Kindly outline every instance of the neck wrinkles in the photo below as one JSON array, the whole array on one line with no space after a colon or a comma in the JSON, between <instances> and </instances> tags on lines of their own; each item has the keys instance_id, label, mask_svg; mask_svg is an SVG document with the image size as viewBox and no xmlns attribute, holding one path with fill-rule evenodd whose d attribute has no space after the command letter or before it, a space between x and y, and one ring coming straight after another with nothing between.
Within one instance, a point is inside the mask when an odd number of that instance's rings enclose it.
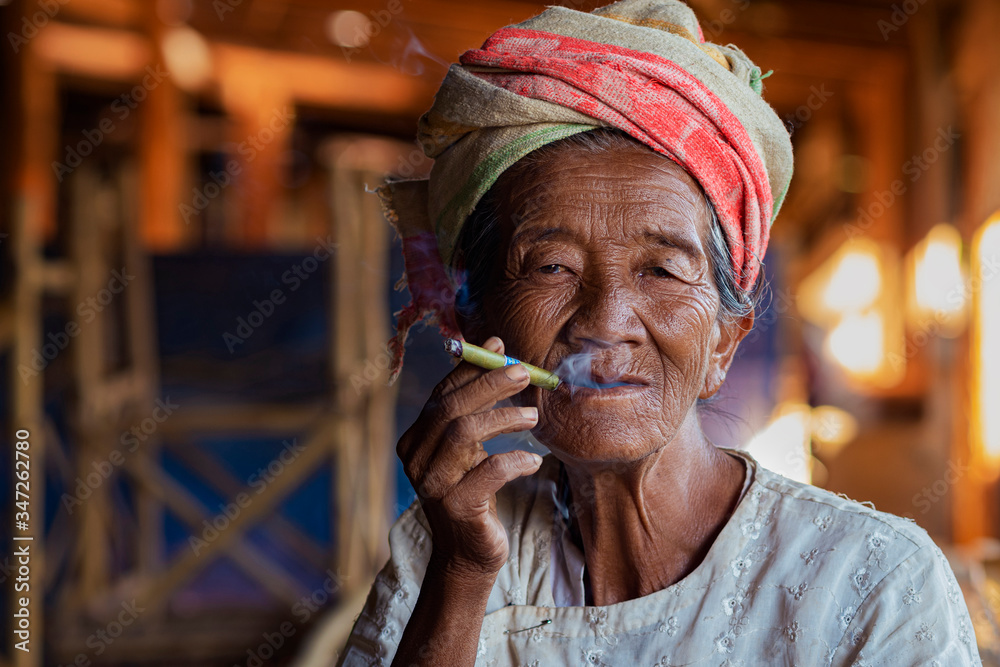
<instances>
[{"instance_id":1,"label":"neck wrinkles","mask_svg":"<svg viewBox=\"0 0 1000 667\"><path fill-rule=\"evenodd\" d=\"M739 502L750 468L743 459L724 452L705 439L695 451L676 449L670 444L639 465L625 469L619 466L596 473L560 465L557 497L562 518L567 523L570 537L585 555L584 579L587 605L606 605L642 597L671 586L691 573L702 562Z\"/></svg>"}]
</instances>

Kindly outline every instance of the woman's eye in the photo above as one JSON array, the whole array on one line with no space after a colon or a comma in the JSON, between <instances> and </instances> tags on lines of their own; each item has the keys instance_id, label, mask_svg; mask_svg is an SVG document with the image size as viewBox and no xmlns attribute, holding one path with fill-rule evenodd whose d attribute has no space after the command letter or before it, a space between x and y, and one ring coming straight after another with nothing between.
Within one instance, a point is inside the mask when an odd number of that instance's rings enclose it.
<instances>
[{"instance_id":1,"label":"woman's eye","mask_svg":"<svg viewBox=\"0 0 1000 667\"><path fill-rule=\"evenodd\" d=\"M653 277L662 278L666 278L671 276L671 273L666 269L662 267L656 266L651 266L653 267L648 267L642 270L640 274L644 276L648 275Z\"/></svg>"},{"instance_id":2,"label":"woman's eye","mask_svg":"<svg viewBox=\"0 0 1000 667\"><path fill-rule=\"evenodd\" d=\"M539 268L539 272L544 273L551 274L564 272L566 271L566 267L556 264L552 264L548 265L545 265Z\"/></svg>"}]
</instances>

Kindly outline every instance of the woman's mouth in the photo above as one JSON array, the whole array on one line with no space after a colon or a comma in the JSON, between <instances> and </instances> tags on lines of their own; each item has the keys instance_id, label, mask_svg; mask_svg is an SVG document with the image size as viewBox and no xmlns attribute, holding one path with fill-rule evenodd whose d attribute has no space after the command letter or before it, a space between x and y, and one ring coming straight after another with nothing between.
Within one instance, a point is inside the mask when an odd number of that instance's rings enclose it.
<instances>
[{"instance_id":1,"label":"woman's mouth","mask_svg":"<svg viewBox=\"0 0 1000 667\"><path fill-rule=\"evenodd\" d=\"M625 372L621 363L609 359L596 360L593 352L585 351L569 355L560 361L555 372L562 380L562 386L571 396L580 393L590 395L612 394L616 395L647 387L650 383L640 376Z\"/></svg>"},{"instance_id":2,"label":"woman's mouth","mask_svg":"<svg viewBox=\"0 0 1000 667\"><path fill-rule=\"evenodd\" d=\"M590 394L595 394L607 392L615 394L627 392L631 389L643 389L649 384L639 378L628 376L617 376L593 374L589 376L580 376L566 379L566 383L571 394L581 391Z\"/></svg>"},{"instance_id":3,"label":"woman's mouth","mask_svg":"<svg viewBox=\"0 0 1000 667\"><path fill-rule=\"evenodd\" d=\"M584 378L570 383L572 386L579 388L607 389L624 386L628 386L632 383L621 381L601 382L588 378Z\"/></svg>"}]
</instances>

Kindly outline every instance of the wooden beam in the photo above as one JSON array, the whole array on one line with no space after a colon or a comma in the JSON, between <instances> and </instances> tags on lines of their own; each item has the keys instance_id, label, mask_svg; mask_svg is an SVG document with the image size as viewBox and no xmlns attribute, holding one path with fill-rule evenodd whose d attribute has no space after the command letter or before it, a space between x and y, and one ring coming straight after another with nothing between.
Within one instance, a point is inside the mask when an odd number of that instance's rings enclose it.
<instances>
[{"instance_id":1,"label":"wooden beam","mask_svg":"<svg viewBox=\"0 0 1000 667\"><path fill-rule=\"evenodd\" d=\"M158 625L153 632L132 623L112 644L105 644L106 651L100 656L100 664L122 664L148 665L169 656L171 665L231 665L241 652L245 662L247 648L255 648L261 644L263 634L278 631L281 625L290 620L287 609L269 610L256 607L214 609L200 613L185 613L172 616L169 624ZM93 649L86 642L96 629L94 624L85 622L60 627L58 633L54 633L47 646L46 657L52 665L58 663L70 667L78 654L85 651L92 658ZM299 618L295 618L291 621L296 631L293 641L298 640L308 632L308 627L298 624ZM146 611L139 619L146 619Z\"/></svg>"},{"instance_id":2,"label":"wooden beam","mask_svg":"<svg viewBox=\"0 0 1000 667\"><path fill-rule=\"evenodd\" d=\"M66 73L119 82L131 82L142 77L144 70L150 63L153 52L151 41L140 33L122 30L89 26L85 27L52 21L42 29L31 44L33 51L53 69Z\"/></svg>"},{"instance_id":3,"label":"wooden beam","mask_svg":"<svg viewBox=\"0 0 1000 667\"><path fill-rule=\"evenodd\" d=\"M141 0L73 0L61 5L58 16L62 18L67 18L89 23L117 27L134 27L141 24L142 4Z\"/></svg>"},{"instance_id":4,"label":"wooden beam","mask_svg":"<svg viewBox=\"0 0 1000 667\"><path fill-rule=\"evenodd\" d=\"M267 488L269 492L255 498L253 503L244 509L216 539L205 547L200 554L187 552L175 559L159 577L147 583L137 596L140 606L148 606L152 609L159 609L166 603L171 593L202 569L204 563L224 552L231 552L246 530L260 521L306 477L314 471L320 460L329 455L329 449L326 445L331 434L336 428L336 419L328 421L324 420L304 443L304 451L281 472Z\"/></svg>"},{"instance_id":5,"label":"wooden beam","mask_svg":"<svg viewBox=\"0 0 1000 667\"><path fill-rule=\"evenodd\" d=\"M433 91L428 84L415 77L405 75L388 65L361 62L347 63L328 58L254 48L216 42L212 47L213 61L216 67L216 78L223 91L223 99L229 108L237 107L250 90L259 90L261 82L266 82L278 99L288 99L294 104L303 104L335 109L358 110L373 113L418 114L425 110Z\"/></svg>"},{"instance_id":6,"label":"wooden beam","mask_svg":"<svg viewBox=\"0 0 1000 667\"><path fill-rule=\"evenodd\" d=\"M261 434L290 433L305 431L330 411L324 401L286 405L282 404L257 404L247 403L232 405L186 405L161 424L160 431L165 438L184 437L193 433Z\"/></svg>"}]
</instances>

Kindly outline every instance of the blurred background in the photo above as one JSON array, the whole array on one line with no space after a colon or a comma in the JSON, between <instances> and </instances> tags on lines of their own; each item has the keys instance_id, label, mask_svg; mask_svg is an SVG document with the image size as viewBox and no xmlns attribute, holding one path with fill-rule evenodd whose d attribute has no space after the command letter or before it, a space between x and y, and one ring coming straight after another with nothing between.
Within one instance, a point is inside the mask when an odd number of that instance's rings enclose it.
<instances>
[{"instance_id":1,"label":"blurred background","mask_svg":"<svg viewBox=\"0 0 1000 667\"><path fill-rule=\"evenodd\" d=\"M415 127L450 63L498 28L539 13L543 3L508 0L0 0L0 333L2 473L2 665L331 665L388 550L385 534L414 496L395 459L394 444L450 365L433 327L413 335L400 382L386 386L392 314L406 303L399 246L371 191L387 175L421 177L430 167L414 140ZM748 448L765 466L917 521L946 550L966 595L984 661L996 666L1000 585L1000 346L1000 2L984 0L691 0L709 41L738 44L767 72L764 94L792 131L797 171L767 252L771 292L718 400L706 408L706 427L719 445ZM14 649L18 570L14 536L31 536L30 653ZM15 441L27 442L29 504L15 505ZM604 2L569 0L556 3L588 11Z\"/></svg>"}]
</instances>

